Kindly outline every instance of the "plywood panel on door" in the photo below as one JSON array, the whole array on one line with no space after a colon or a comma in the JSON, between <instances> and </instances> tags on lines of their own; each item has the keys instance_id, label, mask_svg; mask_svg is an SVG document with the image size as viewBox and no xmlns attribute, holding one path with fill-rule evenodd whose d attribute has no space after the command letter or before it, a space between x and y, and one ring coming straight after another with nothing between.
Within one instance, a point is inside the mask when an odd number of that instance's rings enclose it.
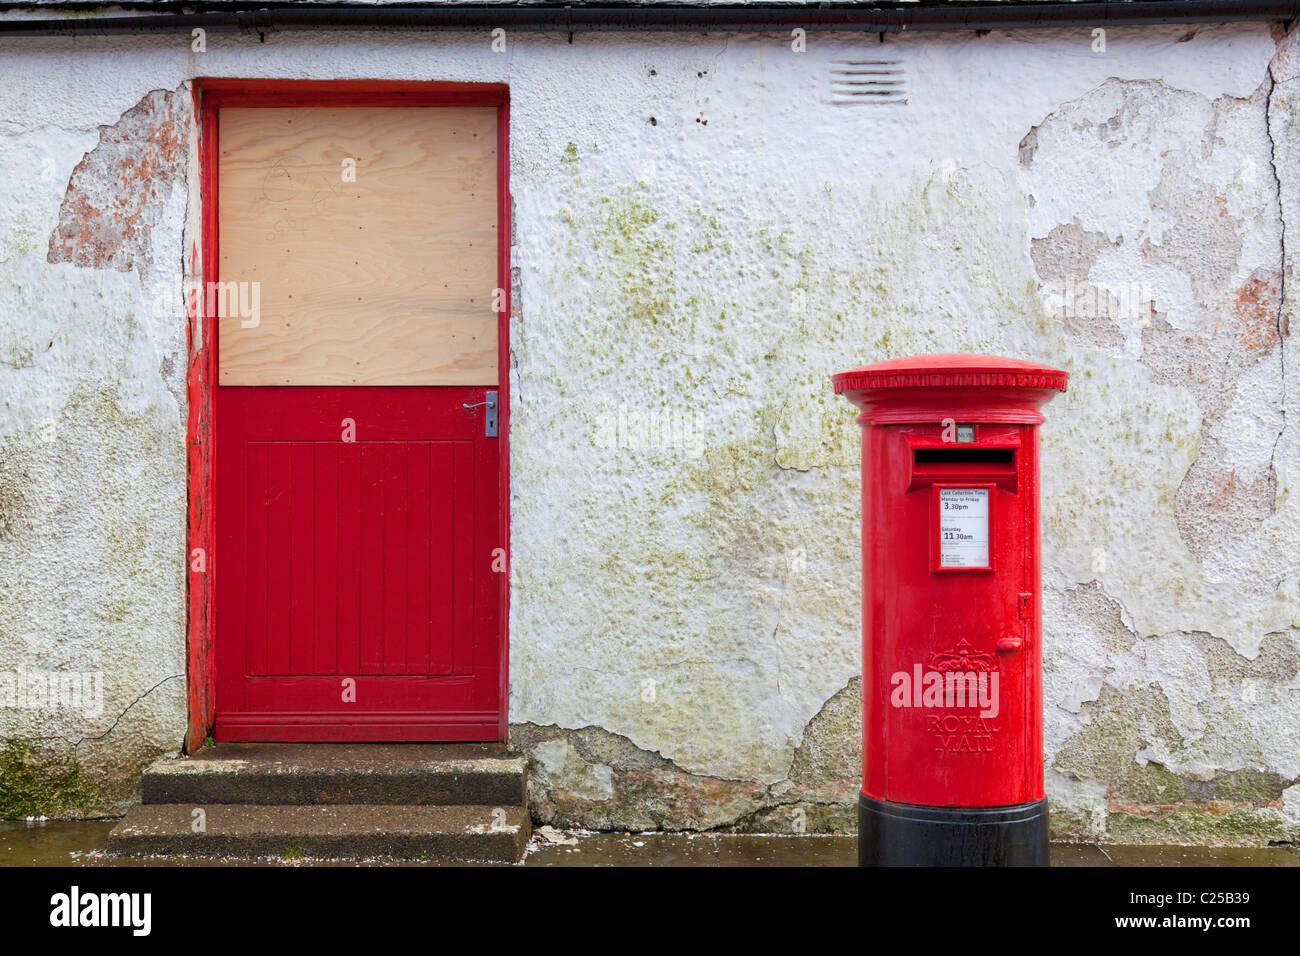
<instances>
[{"instance_id":1,"label":"plywood panel on door","mask_svg":"<svg viewBox=\"0 0 1300 956\"><path fill-rule=\"evenodd\" d=\"M498 240L496 109L479 107L406 108L400 107L222 108L218 192L221 287L208 290L220 323L219 383L223 385L485 385L497 382Z\"/></svg>"}]
</instances>

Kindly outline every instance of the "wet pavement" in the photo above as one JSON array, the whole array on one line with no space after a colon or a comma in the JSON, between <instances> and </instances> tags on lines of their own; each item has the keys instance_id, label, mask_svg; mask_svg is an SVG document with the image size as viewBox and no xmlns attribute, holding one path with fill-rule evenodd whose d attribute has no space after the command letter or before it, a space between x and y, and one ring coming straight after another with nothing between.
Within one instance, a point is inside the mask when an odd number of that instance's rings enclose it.
<instances>
[{"instance_id":1,"label":"wet pavement","mask_svg":"<svg viewBox=\"0 0 1300 956\"><path fill-rule=\"evenodd\" d=\"M856 862L856 838L852 836L804 836L646 833L566 834L546 829L534 835L524 866L632 866L636 867L713 866L853 866ZM116 821L0 821L0 866L108 866L305 865L302 860L216 861L182 858L120 858L104 855L107 836ZM1128 866L1243 866L1300 867L1300 847L1234 848L1053 844L1051 865L1091 867Z\"/></svg>"}]
</instances>

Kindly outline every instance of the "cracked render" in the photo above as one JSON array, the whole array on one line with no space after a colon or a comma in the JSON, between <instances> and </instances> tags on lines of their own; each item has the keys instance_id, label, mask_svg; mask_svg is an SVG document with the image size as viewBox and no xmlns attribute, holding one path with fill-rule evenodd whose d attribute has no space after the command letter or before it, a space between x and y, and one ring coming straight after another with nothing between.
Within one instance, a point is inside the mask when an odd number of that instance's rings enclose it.
<instances>
[{"instance_id":1,"label":"cracked render","mask_svg":"<svg viewBox=\"0 0 1300 956\"><path fill-rule=\"evenodd\" d=\"M141 766L176 747L185 731L185 321L180 289L199 220L190 81L195 75L447 79L509 83L512 97L512 424L511 741L530 755L532 812L540 822L592 828L837 832L852 829L860 763L858 434L851 411L829 391L830 373L906 353L971 350L1036 358L1071 371L1071 392L1050 411L1043 448L1046 753L1056 835L1116 840L1262 844L1300 836L1300 506L1291 495L1300 454L1291 345L1300 136L1296 34L1260 24L1111 30L1104 56L1074 31L890 37L911 82L908 106L892 111L835 108L816 96L833 61L860 49L857 37L819 34L799 56L772 38L669 35L530 39L504 58L457 34L223 37L200 59L155 39L77 41L75 70L49 43L0 47L15 80L0 89L0 151L10 196L0 212L0 669L102 673L100 713L0 708L0 815L113 815L135 800ZM603 95L567 96L575 81Z\"/></svg>"}]
</instances>

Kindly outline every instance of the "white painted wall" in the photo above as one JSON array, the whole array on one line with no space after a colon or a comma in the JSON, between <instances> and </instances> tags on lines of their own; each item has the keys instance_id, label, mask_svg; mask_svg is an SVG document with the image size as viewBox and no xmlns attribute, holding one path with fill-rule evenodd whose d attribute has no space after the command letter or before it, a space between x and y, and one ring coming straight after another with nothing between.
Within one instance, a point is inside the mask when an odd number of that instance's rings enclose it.
<instances>
[{"instance_id":1,"label":"white painted wall","mask_svg":"<svg viewBox=\"0 0 1300 956\"><path fill-rule=\"evenodd\" d=\"M506 52L492 53L488 34L281 34L266 39L209 34L206 53L191 52L187 37L0 41L0 165L6 175L0 237L0 495L16 495L14 526L0 542L0 671L54 659L62 667L104 671L110 703L98 723L38 722L0 709L0 737L93 737L153 684L184 669L184 319L148 307L157 281L179 288L187 211L183 187L161 206L146 276L45 261L69 173L109 126L152 90L181 90L193 76L465 80L509 83L518 301L512 324L512 502L511 723L537 755L533 787L544 817L589 824L789 826L800 806L823 806L815 820L839 826L856 787L851 679L859 672L858 437L849 406L829 391L832 372L897 355L965 349L1047 360L1073 372L1070 395L1049 407L1044 439L1046 718L1050 792L1069 831L1249 842L1300 830L1300 810L1280 793L1300 775L1300 508L1289 494L1300 456L1296 416L1283 414L1300 366L1278 344L1284 229L1278 196L1295 198L1292 149L1291 42L1261 25L1111 29L1099 53L1088 30L874 37L811 34L802 54L782 35L508 35ZM174 746L184 727L183 680L149 692L109 736L77 753L129 781L141 750ZM907 105L838 107L829 101L833 61L885 54L902 60L910 91ZM58 440L40 443L43 421L58 424Z\"/></svg>"}]
</instances>

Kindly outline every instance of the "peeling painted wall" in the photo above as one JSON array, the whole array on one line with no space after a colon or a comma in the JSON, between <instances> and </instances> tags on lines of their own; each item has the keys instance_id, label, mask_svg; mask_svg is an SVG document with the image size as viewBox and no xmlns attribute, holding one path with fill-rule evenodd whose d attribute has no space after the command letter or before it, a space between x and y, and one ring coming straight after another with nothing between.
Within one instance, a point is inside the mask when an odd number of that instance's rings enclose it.
<instances>
[{"instance_id":1,"label":"peeling painted wall","mask_svg":"<svg viewBox=\"0 0 1300 956\"><path fill-rule=\"evenodd\" d=\"M507 82L511 89L513 199L511 740L531 753L534 814L543 822L604 828L851 829L860 762L858 433L849 407L829 392L831 372L924 351L984 351L1049 361L1072 371L1071 393L1051 405L1043 442L1047 778L1059 836L1255 843L1300 835L1300 508L1290 495L1300 457L1289 334L1299 188L1295 39L1259 25L1114 29L1099 53L1088 30L894 37L811 36L803 54L781 36L510 36L503 54L475 34L209 36L206 53L189 50L188 37L0 43L0 156L9 175L0 236L0 670L43 665L104 671L107 703L97 723L0 713L0 733L34 781L27 806L105 812L129 800L140 763L184 733L184 624L184 317L179 288L195 211L186 81L194 76L359 77ZM884 52L903 61L907 105L831 105L833 61Z\"/></svg>"},{"instance_id":2,"label":"peeling painted wall","mask_svg":"<svg viewBox=\"0 0 1300 956\"><path fill-rule=\"evenodd\" d=\"M130 91L100 100L77 97L62 110L32 89L5 82L0 162L10 170L0 210L0 497L0 816L112 814L138 794L138 769L160 752L177 748L184 719L185 325L175 321L180 301L181 236L185 213L185 158L190 131L185 95L164 91Z\"/></svg>"}]
</instances>

